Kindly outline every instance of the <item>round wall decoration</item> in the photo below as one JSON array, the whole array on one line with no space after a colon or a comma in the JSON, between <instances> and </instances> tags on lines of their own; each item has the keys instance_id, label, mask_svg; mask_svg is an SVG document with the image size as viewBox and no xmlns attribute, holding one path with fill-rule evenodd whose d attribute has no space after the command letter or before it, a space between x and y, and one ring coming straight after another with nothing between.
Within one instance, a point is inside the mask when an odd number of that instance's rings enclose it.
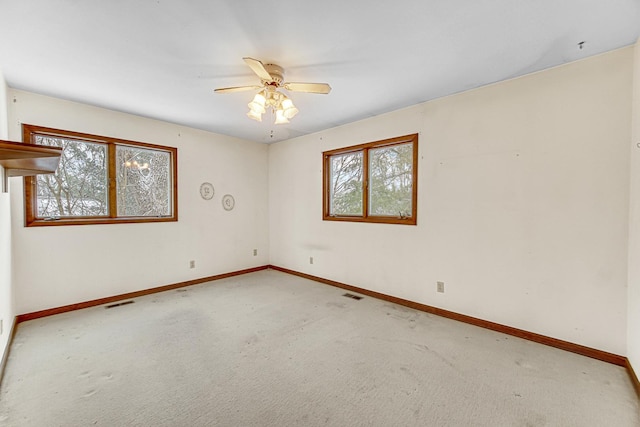
<instances>
[{"instance_id":1,"label":"round wall decoration","mask_svg":"<svg viewBox=\"0 0 640 427\"><path fill-rule=\"evenodd\" d=\"M232 210L233 209L235 205L235 201L232 195L228 194L227 194L223 196L222 201L223 208L228 211Z\"/></svg>"},{"instance_id":2,"label":"round wall decoration","mask_svg":"<svg viewBox=\"0 0 640 427\"><path fill-rule=\"evenodd\" d=\"M200 187L200 193L201 197L205 200L210 200L213 198L215 190L212 184L207 182L203 182Z\"/></svg>"}]
</instances>

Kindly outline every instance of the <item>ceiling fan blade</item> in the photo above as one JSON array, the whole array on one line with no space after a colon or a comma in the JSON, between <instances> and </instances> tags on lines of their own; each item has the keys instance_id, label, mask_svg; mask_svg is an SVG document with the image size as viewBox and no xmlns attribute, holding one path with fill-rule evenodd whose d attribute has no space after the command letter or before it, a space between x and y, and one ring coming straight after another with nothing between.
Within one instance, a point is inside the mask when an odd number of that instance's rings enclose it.
<instances>
[{"instance_id":1,"label":"ceiling fan blade","mask_svg":"<svg viewBox=\"0 0 640 427\"><path fill-rule=\"evenodd\" d=\"M272 79L271 75L267 71L264 66L264 65L261 61L248 57L244 57L243 59L245 62L254 72L257 75L263 80L271 81Z\"/></svg>"},{"instance_id":2,"label":"ceiling fan blade","mask_svg":"<svg viewBox=\"0 0 640 427\"><path fill-rule=\"evenodd\" d=\"M248 86L230 87L214 89L214 92L219 93L230 93L244 91L261 89L263 87L261 86L254 85L250 85Z\"/></svg>"},{"instance_id":3,"label":"ceiling fan blade","mask_svg":"<svg viewBox=\"0 0 640 427\"><path fill-rule=\"evenodd\" d=\"M314 93L321 94L328 94L331 90L330 84L322 83L307 83L286 82L282 86L289 91L300 92Z\"/></svg>"}]
</instances>

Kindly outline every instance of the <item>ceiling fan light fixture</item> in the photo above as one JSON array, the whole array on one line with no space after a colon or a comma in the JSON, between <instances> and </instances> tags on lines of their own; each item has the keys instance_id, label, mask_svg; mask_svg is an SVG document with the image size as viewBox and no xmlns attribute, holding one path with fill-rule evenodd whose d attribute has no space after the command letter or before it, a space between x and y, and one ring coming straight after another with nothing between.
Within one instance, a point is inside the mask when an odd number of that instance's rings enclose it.
<instances>
[{"instance_id":1,"label":"ceiling fan light fixture","mask_svg":"<svg viewBox=\"0 0 640 427\"><path fill-rule=\"evenodd\" d=\"M283 111L283 115L288 119L290 119L297 115L299 111L295 106L290 107L292 108L284 109Z\"/></svg>"},{"instance_id":2,"label":"ceiling fan light fixture","mask_svg":"<svg viewBox=\"0 0 640 427\"><path fill-rule=\"evenodd\" d=\"M250 110L247 114L248 117L259 122L263 121L262 120L262 114L252 109L250 109Z\"/></svg>"},{"instance_id":3,"label":"ceiling fan light fixture","mask_svg":"<svg viewBox=\"0 0 640 427\"><path fill-rule=\"evenodd\" d=\"M283 110L283 115L288 119L292 119L299 111L296 107L294 107L287 109Z\"/></svg>"},{"instance_id":4,"label":"ceiling fan light fixture","mask_svg":"<svg viewBox=\"0 0 640 427\"><path fill-rule=\"evenodd\" d=\"M275 124L282 124L289 123L289 119L297 115L299 111L288 97L276 89L281 88L295 92L302 92L322 94L328 94L332 88L327 84L323 83L284 82L284 70L281 66L274 64L264 64L259 60L248 57L243 57L245 62L261 80L262 87L253 85L222 88L215 89L215 93L229 93L247 90L257 89L261 89L254 97L252 101L248 104L249 110L247 116L252 119L261 122L263 113L264 114L270 109L275 115Z\"/></svg>"},{"instance_id":5,"label":"ceiling fan light fixture","mask_svg":"<svg viewBox=\"0 0 640 427\"><path fill-rule=\"evenodd\" d=\"M281 103L283 110L289 109L289 108L293 107L293 103L290 98L287 97L283 95L283 99Z\"/></svg>"},{"instance_id":6,"label":"ceiling fan light fixture","mask_svg":"<svg viewBox=\"0 0 640 427\"><path fill-rule=\"evenodd\" d=\"M266 99L262 92L258 92L254 97L252 101L248 105L251 111L256 112L254 113L264 114L266 110L265 107Z\"/></svg>"},{"instance_id":7,"label":"ceiling fan light fixture","mask_svg":"<svg viewBox=\"0 0 640 427\"><path fill-rule=\"evenodd\" d=\"M259 92L254 96L253 102L257 103L263 106L265 105L266 99L266 95L264 90L263 90Z\"/></svg>"},{"instance_id":8,"label":"ceiling fan light fixture","mask_svg":"<svg viewBox=\"0 0 640 427\"><path fill-rule=\"evenodd\" d=\"M284 124L289 123L289 121L287 117L285 115L283 110L281 109L277 109L276 111L276 115L275 124Z\"/></svg>"},{"instance_id":9,"label":"ceiling fan light fixture","mask_svg":"<svg viewBox=\"0 0 640 427\"><path fill-rule=\"evenodd\" d=\"M266 111L265 107L258 104L252 102L248 104L249 109L257 114L264 114Z\"/></svg>"},{"instance_id":10,"label":"ceiling fan light fixture","mask_svg":"<svg viewBox=\"0 0 640 427\"><path fill-rule=\"evenodd\" d=\"M290 119L294 117L299 111L294 105L292 101L287 97L285 96L281 104L281 107L283 111L283 115L288 119Z\"/></svg>"}]
</instances>

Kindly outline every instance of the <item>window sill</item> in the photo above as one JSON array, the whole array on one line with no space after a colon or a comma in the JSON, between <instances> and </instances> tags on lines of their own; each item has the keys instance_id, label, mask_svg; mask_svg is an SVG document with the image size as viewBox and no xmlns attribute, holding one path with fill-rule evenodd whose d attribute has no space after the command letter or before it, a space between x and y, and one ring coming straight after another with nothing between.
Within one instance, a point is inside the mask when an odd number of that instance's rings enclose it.
<instances>
[{"instance_id":1,"label":"window sill","mask_svg":"<svg viewBox=\"0 0 640 427\"><path fill-rule=\"evenodd\" d=\"M399 217L385 217L381 216L373 217L363 217L341 216L324 216L323 220L327 221L350 222L374 223L383 224L390 224L413 225L417 225L416 218L412 217L401 218Z\"/></svg>"},{"instance_id":2,"label":"window sill","mask_svg":"<svg viewBox=\"0 0 640 427\"><path fill-rule=\"evenodd\" d=\"M177 215L172 217L136 217L114 218L77 218L41 219L39 218L25 224L26 227L58 226L81 225L117 224L138 223L176 222L178 219Z\"/></svg>"}]
</instances>

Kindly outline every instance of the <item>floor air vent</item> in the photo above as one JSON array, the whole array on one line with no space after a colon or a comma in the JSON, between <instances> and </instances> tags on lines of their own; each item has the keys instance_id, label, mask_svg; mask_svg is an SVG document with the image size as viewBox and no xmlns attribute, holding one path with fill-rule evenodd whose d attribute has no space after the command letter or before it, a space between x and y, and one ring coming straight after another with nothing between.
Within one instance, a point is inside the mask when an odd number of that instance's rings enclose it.
<instances>
[{"instance_id":1,"label":"floor air vent","mask_svg":"<svg viewBox=\"0 0 640 427\"><path fill-rule=\"evenodd\" d=\"M118 303L112 304L105 306L105 309L108 309L120 306L131 304L135 303L134 302L133 300L128 300L130 301L126 301Z\"/></svg>"},{"instance_id":2,"label":"floor air vent","mask_svg":"<svg viewBox=\"0 0 640 427\"><path fill-rule=\"evenodd\" d=\"M345 297L351 298L357 300L361 300L363 297L355 295L348 293L343 294L344 298Z\"/></svg>"}]
</instances>

